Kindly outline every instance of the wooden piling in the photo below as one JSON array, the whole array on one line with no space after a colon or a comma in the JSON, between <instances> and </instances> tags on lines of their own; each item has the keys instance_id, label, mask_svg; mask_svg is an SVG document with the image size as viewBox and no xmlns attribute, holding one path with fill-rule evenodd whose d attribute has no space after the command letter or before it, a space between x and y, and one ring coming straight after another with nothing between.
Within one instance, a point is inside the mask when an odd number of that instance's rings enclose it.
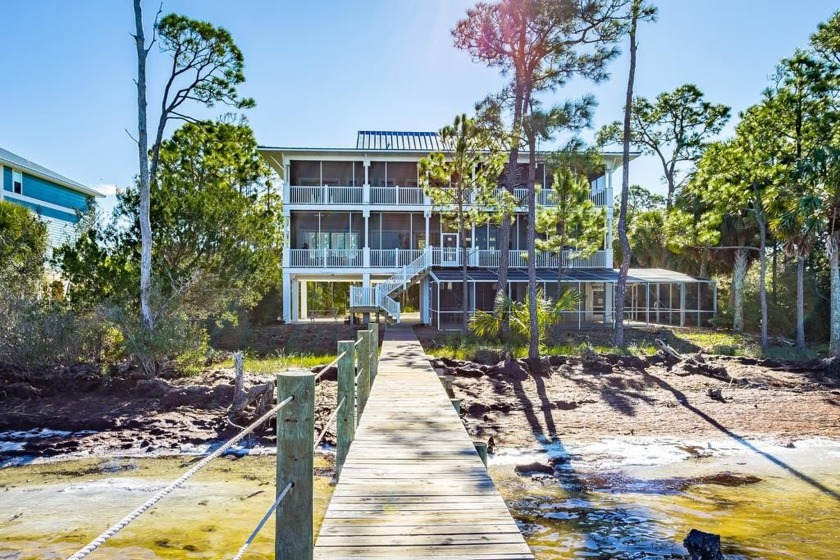
<instances>
[{"instance_id":1,"label":"wooden piling","mask_svg":"<svg viewBox=\"0 0 840 560\"><path fill-rule=\"evenodd\" d=\"M370 342L370 353L371 371L370 382L371 386L375 380L378 369L379 339L379 323L372 323L370 326L371 335Z\"/></svg>"},{"instance_id":2,"label":"wooden piling","mask_svg":"<svg viewBox=\"0 0 840 560\"><path fill-rule=\"evenodd\" d=\"M356 422L355 415L356 400L355 387L355 350L354 341L339 341L337 349L339 355L344 354L338 361L338 382L337 403L344 401L342 408L337 417L336 479L338 479L351 444L354 438Z\"/></svg>"},{"instance_id":3,"label":"wooden piling","mask_svg":"<svg viewBox=\"0 0 840 560\"><path fill-rule=\"evenodd\" d=\"M358 331L357 336L360 341L357 353L358 372L359 372L357 383L357 425L363 412L370 393L370 330Z\"/></svg>"},{"instance_id":4,"label":"wooden piling","mask_svg":"<svg viewBox=\"0 0 840 560\"><path fill-rule=\"evenodd\" d=\"M487 452L488 454L488 447L487 442L479 441L473 441L474 446L485 467L487 467L488 459Z\"/></svg>"},{"instance_id":5,"label":"wooden piling","mask_svg":"<svg viewBox=\"0 0 840 560\"><path fill-rule=\"evenodd\" d=\"M279 560L311 560L313 556L313 452L314 430L314 397L315 389L314 374L307 372L292 372L277 375L278 401L292 395L293 400L277 412L276 422L277 444L276 496L291 482L293 486L276 511L275 548L275 558Z\"/></svg>"},{"instance_id":6,"label":"wooden piling","mask_svg":"<svg viewBox=\"0 0 840 560\"><path fill-rule=\"evenodd\" d=\"M460 414L461 408L461 399L451 398L450 399L450 403L451 402L453 407L456 411L459 415Z\"/></svg>"}]
</instances>

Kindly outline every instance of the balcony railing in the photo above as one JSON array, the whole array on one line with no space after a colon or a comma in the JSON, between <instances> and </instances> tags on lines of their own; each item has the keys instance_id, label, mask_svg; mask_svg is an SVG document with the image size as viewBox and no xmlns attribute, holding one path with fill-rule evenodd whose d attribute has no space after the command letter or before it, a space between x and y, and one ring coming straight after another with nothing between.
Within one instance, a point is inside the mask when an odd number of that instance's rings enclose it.
<instances>
[{"instance_id":1,"label":"balcony railing","mask_svg":"<svg viewBox=\"0 0 840 560\"><path fill-rule=\"evenodd\" d=\"M370 187L370 203L374 205L424 205L424 193L422 188L416 187L407 187L396 186L392 187Z\"/></svg>"},{"instance_id":2,"label":"balcony railing","mask_svg":"<svg viewBox=\"0 0 840 560\"><path fill-rule=\"evenodd\" d=\"M394 268L407 265L422 255L423 251L419 249L415 250L403 249L370 249L370 266L374 268Z\"/></svg>"},{"instance_id":3,"label":"balcony railing","mask_svg":"<svg viewBox=\"0 0 840 560\"><path fill-rule=\"evenodd\" d=\"M289 203L295 204L363 204L363 186L289 186Z\"/></svg>"},{"instance_id":4,"label":"balcony railing","mask_svg":"<svg viewBox=\"0 0 840 560\"><path fill-rule=\"evenodd\" d=\"M394 206L420 206L429 204L422 188L397 186L387 187L369 187L369 200L365 203L365 186L290 186L288 193L288 204L297 205L360 205L364 204ZM595 181L589 198L598 206L611 206L613 193L612 189L604 187L604 182ZM536 205L548 207L556 205L556 193L551 189L542 189L536 192ZM528 188L515 188L513 194L519 208L527 207ZM498 188L495 197L500 200L504 189ZM475 203L475 196L471 199Z\"/></svg>"},{"instance_id":5,"label":"balcony railing","mask_svg":"<svg viewBox=\"0 0 840 560\"><path fill-rule=\"evenodd\" d=\"M293 268L365 268L364 249L335 250L331 249L290 249L289 266ZM424 250L412 249L369 250L369 268L395 269L410 265L424 254ZM612 266L609 255L610 251L600 250L586 258L571 258L572 251L563 251L563 268L608 268ZM461 248L445 248L435 247L430 249L431 266L440 267L460 267L465 254ZM466 256L468 266L475 267L498 268L500 259L500 250L481 250L477 248L469 248ZM536 267L541 268L557 268L559 263L559 253L536 251ZM527 250L509 250L509 267L514 268L528 268Z\"/></svg>"},{"instance_id":6,"label":"balcony railing","mask_svg":"<svg viewBox=\"0 0 840 560\"><path fill-rule=\"evenodd\" d=\"M359 268L363 267L363 249L290 249L289 267L298 268Z\"/></svg>"}]
</instances>

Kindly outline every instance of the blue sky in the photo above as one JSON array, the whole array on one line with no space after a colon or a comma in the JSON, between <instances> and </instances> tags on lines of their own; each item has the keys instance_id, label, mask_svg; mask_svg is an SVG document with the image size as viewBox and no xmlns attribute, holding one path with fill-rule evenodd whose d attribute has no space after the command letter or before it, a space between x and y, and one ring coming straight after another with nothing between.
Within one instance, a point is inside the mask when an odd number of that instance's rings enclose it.
<instances>
[{"instance_id":1,"label":"blue sky","mask_svg":"<svg viewBox=\"0 0 840 560\"><path fill-rule=\"evenodd\" d=\"M462 112L470 112L475 102L505 83L495 70L480 65L452 46L450 30L474 2L462 0L277 1L273 0L163 0L164 13L174 11L228 28L245 55L247 80L240 92L257 100L257 107L246 114L261 145L352 147L358 129L405 130L436 130ZM137 170L137 150L128 133L136 134L136 92L133 82L136 73L131 0L0 0L0 21L5 23L0 39L0 62L6 83L0 90L0 146L90 186L130 185ZM650 97L688 82L696 83L711 101L731 105L735 114L758 101L778 60L807 45L809 35L838 8L829 0L659 0L659 21L640 28L636 93ZM579 80L543 99L548 103L593 92L599 103L595 120L596 127L621 117L628 61L625 55L611 64L612 79L598 86ZM150 123L154 123L166 70L164 57L154 49L150 58ZM631 181L662 192L661 171L653 158L643 158L631 164ZM149 23L160 2L147 2L145 7ZM213 117L225 111L218 108L208 111L196 109L193 114Z\"/></svg>"}]
</instances>

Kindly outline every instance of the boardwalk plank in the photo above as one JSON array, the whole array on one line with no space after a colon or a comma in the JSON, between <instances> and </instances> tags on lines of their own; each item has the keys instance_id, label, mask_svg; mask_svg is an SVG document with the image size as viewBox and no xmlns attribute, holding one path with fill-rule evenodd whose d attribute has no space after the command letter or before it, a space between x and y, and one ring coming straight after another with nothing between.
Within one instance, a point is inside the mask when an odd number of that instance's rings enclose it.
<instances>
[{"instance_id":1,"label":"boardwalk plank","mask_svg":"<svg viewBox=\"0 0 840 560\"><path fill-rule=\"evenodd\" d=\"M398 558L402 560L437 559L510 559L533 560L533 556L477 454L471 440L412 331L406 328L390 328L383 343L378 375L327 512L316 544L315 558L324 559Z\"/></svg>"}]
</instances>

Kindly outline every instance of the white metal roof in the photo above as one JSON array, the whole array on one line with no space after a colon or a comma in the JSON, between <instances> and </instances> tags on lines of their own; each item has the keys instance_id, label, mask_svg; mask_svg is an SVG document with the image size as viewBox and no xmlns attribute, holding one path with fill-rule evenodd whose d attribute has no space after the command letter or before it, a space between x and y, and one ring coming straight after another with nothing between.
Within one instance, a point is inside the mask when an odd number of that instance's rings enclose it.
<instances>
[{"instance_id":1,"label":"white metal roof","mask_svg":"<svg viewBox=\"0 0 840 560\"><path fill-rule=\"evenodd\" d=\"M389 131L358 131L356 149L393 150L417 150L442 151L444 147L440 141L437 133L433 132Z\"/></svg>"}]
</instances>

